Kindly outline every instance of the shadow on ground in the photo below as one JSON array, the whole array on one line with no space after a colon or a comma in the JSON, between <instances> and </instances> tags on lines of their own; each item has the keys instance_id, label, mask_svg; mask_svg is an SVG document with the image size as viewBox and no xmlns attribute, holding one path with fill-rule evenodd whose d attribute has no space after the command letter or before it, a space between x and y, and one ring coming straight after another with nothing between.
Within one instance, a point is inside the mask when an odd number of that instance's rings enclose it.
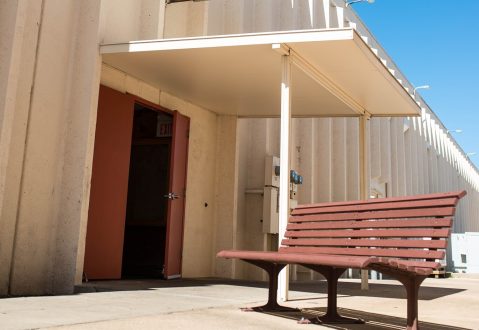
<instances>
[{"instance_id":1,"label":"shadow on ground","mask_svg":"<svg viewBox=\"0 0 479 330\"><path fill-rule=\"evenodd\" d=\"M252 281L219 279L181 279L168 281L160 280L132 280L110 281L96 281L88 282L76 287L76 293L104 292L121 291L154 290L163 288L208 286L215 285L229 285L264 288L267 288L268 283ZM402 285L382 284L375 283L370 285L370 290L361 290L360 284L352 282L340 282L338 288L338 294L342 296L352 296L385 297L399 299L406 299L406 292ZM431 300L465 291L464 289L430 287L422 285L419 294L419 300ZM290 290L311 293L327 294L327 287L325 281L307 281L309 282L291 283ZM318 297L312 298L310 297L306 299L325 299L325 297ZM268 298L265 294L265 300Z\"/></svg>"},{"instance_id":2,"label":"shadow on ground","mask_svg":"<svg viewBox=\"0 0 479 330\"><path fill-rule=\"evenodd\" d=\"M338 308L339 313L343 316L362 319L366 322L363 324L344 325L338 324L333 325L327 324L320 324L324 327L327 327L333 329L356 330L379 330L404 329L406 323L406 319L397 317L389 316L342 308ZM268 312L267 314L290 319L295 321L299 321L303 319L312 319L313 323L315 323L314 318L322 315L326 312L326 308L310 308L295 312ZM419 324L422 330L471 330L473 329L466 328L443 325L420 321Z\"/></svg>"}]
</instances>

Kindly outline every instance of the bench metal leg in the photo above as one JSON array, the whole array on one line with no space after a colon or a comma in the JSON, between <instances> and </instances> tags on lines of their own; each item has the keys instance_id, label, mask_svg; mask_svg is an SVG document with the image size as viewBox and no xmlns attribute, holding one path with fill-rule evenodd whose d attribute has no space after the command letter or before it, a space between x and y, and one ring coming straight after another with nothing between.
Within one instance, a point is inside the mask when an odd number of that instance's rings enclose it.
<instances>
[{"instance_id":1,"label":"bench metal leg","mask_svg":"<svg viewBox=\"0 0 479 330\"><path fill-rule=\"evenodd\" d=\"M267 272L269 277L269 285L268 300L266 304L262 306L250 308L242 308L243 311L251 311L268 312L272 311L277 312L289 312L293 311L297 312L299 310L297 309L279 305L277 301L278 281L278 277L279 273L287 264L278 264L267 262L258 261L250 260L243 260L261 268Z\"/></svg>"},{"instance_id":2,"label":"bench metal leg","mask_svg":"<svg viewBox=\"0 0 479 330\"><path fill-rule=\"evenodd\" d=\"M345 317L340 315L337 310L337 286L339 277L348 269L344 268L336 268L323 266L309 265L304 265L306 267L318 272L324 276L327 280L328 292L328 296L327 311L325 315L311 319L305 322L303 321L300 323L327 323L350 324L360 324L365 323L364 320L355 318Z\"/></svg>"},{"instance_id":3,"label":"bench metal leg","mask_svg":"<svg viewBox=\"0 0 479 330\"><path fill-rule=\"evenodd\" d=\"M418 292L421 284L425 280L426 276L413 276L407 277L405 276L397 279L405 286L407 293L407 330L419 330L418 317Z\"/></svg>"},{"instance_id":4,"label":"bench metal leg","mask_svg":"<svg viewBox=\"0 0 479 330\"><path fill-rule=\"evenodd\" d=\"M427 276L419 275L415 275L404 273L399 272L395 270L391 270L383 267L375 266L373 268L383 273L391 276L396 279L403 284L406 290L407 294L407 323L406 330L419 330L418 311L418 293L420 286Z\"/></svg>"}]
</instances>

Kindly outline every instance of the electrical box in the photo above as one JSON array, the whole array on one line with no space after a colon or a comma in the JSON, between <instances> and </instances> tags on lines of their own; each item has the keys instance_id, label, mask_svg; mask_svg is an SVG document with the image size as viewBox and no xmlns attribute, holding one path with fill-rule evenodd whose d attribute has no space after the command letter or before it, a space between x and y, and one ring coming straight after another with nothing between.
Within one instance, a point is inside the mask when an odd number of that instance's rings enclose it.
<instances>
[{"instance_id":1,"label":"electrical box","mask_svg":"<svg viewBox=\"0 0 479 330\"><path fill-rule=\"evenodd\" d=\"M263 232L269 234L278 234L279 230L279 196L280 174L280 158L273 156L266 156L265 163L265 185L263 189ZM303 184L303 177L294 170L290 170L290 185L289 187L290 205L291 210L297 206L297 201L298 185Z\"/></svg>"},{"instance_id":2,"label":"electrical box","mask_svg":"<svg viewBox=\"0 0 479 330\"><path fill-rule=\"evenodd\" d=\"M467 273L479 273L479 232L465 232L466 240L466 245L467 269Z\"/></svg>"},{"instance_id":3,"label":"electrical box","mask_svg":"<svg viewBox=\"0 0 479 330\"><path fill-rule=\"evenodd\" d=\"M453 272L465 272L467 265L467 252L466 235L462 234L452 233L451 236L451 247L453 266L454 267Z\"/></svg>"},{"instance_id":4,"label":"electrical box","mask_svg":"<svg viewBox=\"0 0 479 330\"><path fill-rule=\"evenodd\" d=\"M265 180L263 204L263 233L277 234L279 230L279 176L275 172L275 168L280 165L280 160L278 157L270 156L266 156L265 163Z\"/></svg>"}]
</instances>

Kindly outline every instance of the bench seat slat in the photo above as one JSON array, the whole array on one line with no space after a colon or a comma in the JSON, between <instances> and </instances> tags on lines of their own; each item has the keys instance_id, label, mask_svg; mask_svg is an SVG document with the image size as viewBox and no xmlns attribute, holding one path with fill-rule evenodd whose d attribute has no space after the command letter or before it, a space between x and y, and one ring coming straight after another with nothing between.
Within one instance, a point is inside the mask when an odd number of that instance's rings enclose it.
<instances>
[{"instance_id":1,"label":"bench seat slat","mask_svg":"<svg viewBox=\"0 0 479 330\"><path fill-rule=\"evenodd\" d=\"M432 274L433 270L429 268L415 267L411 267L407 269L410 270L408 271L414 272L420 275L428 276L428 275Z\"/></svg>"},{"instance_id":2,"label":"bench seat slat","mask_svg":"<svg viewBox=\"0 0 479 330\"><path fill-rule=\"evenodd\" d=\"M441 267L441 263L437 262L429 261L420 261L412 260L396 259L386 258L380 257L378 262L380 263L378 264L384 264L399 268L399 264L412 267L417 267L426 268L437 269Z\"/></svg>"},{"instance_id":3,"label":"bench seat slat","mask_svg":"<svg viewBox=\"0 0 479 330\"><path fill-rule=\"evenodd\" d=\"M427 250L409 249L384 249L378 248L374 249L366 248L348 248L326 247L282 247L280 251L289 253L308 254L330 254L345 255L364 256L387 257L405 258L428 259L442 259L446 255L444 251Z\"/></svg>"},{"instance_id":4,"label":"bench seat slat","mask_svg":"<svg viewBox=\"0 0 479 330\"><path fill-rule=\"evenodd\" d=\"M384 201L393 202L407 201L428 200L434 200L453 197L457 198L458 200L466 195L466 191L456 191L458 192L438 193L412 196L392 197L372 199L369 199L365 201L352 201L330 202L324 202L320 203L306 204L299 205L294 209L296 210L314 207L325 207L344 206L351 205L372 204L383 203Z\"/></svg>"},{"instance_id":5,"label":"bench seat slat","mask_svg":"<svg viewBox=\"0 0 479 330\"><path fill-rule=\"evenodd\" d=\"M378 270L380 272L384 272L385 270L389 270L394 272L398 271L402 272L406 272L410 274L426 276L432 274L433 270L433 268L427 267L413 267L411 266L407 267L403 267L403 266L399 268L389 264L385 264L379 263L381 264L376 264L370 265L370 269L374 270Z\"/></svg>"},{"instance_id":6,"label":"bench seat slat","mask_svg":"<svg viewBox=\"0 0 479 330\"><path fill-rule=\"evenodd\" d=\"M370 221L366 220L358 221L342 221L320 222L293 223L289 223L286 230L303 230L326 229L343 229L366 228L402 228L445 227L450 227L452 224L452 218L442 218L438 219L434 218L428 219L413 219L391 220L376 220Z\"/></svg>"},{"instance_id":7,"label":"bench seat slat","mask_svg":"<svg viewBox=\"0 0 479 330\"><path fill-rule=\"evenodd\" d=\"M379 229L365 230L361 229L357 230L350 230L346 229L344 230L315 230L293 231L287 231L284 237L293 238L316 238L325 237L329 238L338 237L336 238L345 237L349 237L353 238L366 237L413 237L417 238L421 237L440 238L447 238L450 233L450 229Z\"/></svg>"},{"instance_id":8,"label":"bench seat slat","mask_svg":"<svg viewBox=\"0 0 479 330\"><path fill-rule=\"evenodd\" d=\"M432 273L432 269L428 268L411 266L404 265L406 264L399 263L398 266L399 269L410 272L417 273L423 275L428 275Z\"/></svg>"},{"instance_id":9,"label":"bench seat slat","mask_svg":"<svg viewBox=\"0 0 479 330\"><path fill-rule=\"evenodd\" d=\"M298 215L294 215L290 217L289 221L294 223L297 222L331 221L357 220L388 219L413 218L436 217L449 217L454 215L455 207L432 207L430 208L403 210L393 210L373 212L374 211L360 212L336 213L317 214L300 216Z\"/></svg>"},{"instance_id":10,"label":"bench seat slat","mask_svg":"<svg viewBox=\"0 0 479 330\"><path fill-rule=\"evenodd\" d=\"M356 256L334 255L285 253L279 252L250 251L238 250L223 250L217 254L217 257L230 258L235 258L245 260L263 261L267 262L291 264L304 264L321 265L337 267L342 267L363 268L374 262L378 262L378 258L366 256Z\"/></svg>"},{"instance_id":11,"label":"bench seat slat","mask_svg":"<svg viewBox=\"0 0 479 330\"><path fill-rule=\"evenodd\" d=\"M447 199L433 200L407 201L405 202L387 202L372 204L360 204L344 206L324 207L313 207L304 209L297 209L293 210L292 214L295 215L318 214L327 213L341 213L348 212L371 211L390 210L415 209L433 207L444 207L449 206L456 207L457 198L445 198Z\"/></svg>"},{"instance_id":12,"label":"bench seat slat","mask_svg":"<svg viewBox=\"0 0 479 330\"><path fill-rule=\"evenodd\" d=\"M353 247L357 246L364 247L368 247L413 248L445 249L447 246L447 240L415 240L393 239L351 239L314 239L306 238L304 239L286 239L282 241L282 245L287 246L340 246Z\"/></svg>"}]
</instances>

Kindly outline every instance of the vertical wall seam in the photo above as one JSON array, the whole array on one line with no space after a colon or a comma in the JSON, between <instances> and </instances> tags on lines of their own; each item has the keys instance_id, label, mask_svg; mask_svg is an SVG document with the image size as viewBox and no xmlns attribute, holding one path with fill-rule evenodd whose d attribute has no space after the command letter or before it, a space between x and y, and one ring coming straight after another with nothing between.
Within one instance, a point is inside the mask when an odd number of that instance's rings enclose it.
<instances>
[{"instance_id":1,"label":"vertical wall seam","mask_svg":"<svg viewBox=\"0 0 479 330\"><path fill-rule=\"evenodd\" d=\"M35 84L37 73L38 60L38 56L41 39L41 34L43 23L44 8L45 2L44 0L41 0L41 5L40 16L38 24L37 42L35 50L35 55L31 87L30 90L30 97L29 104L27 112L25 136L24 141L24 150L22 160L22 167L20 181L20 188L18 192L14 230L12 246L12 252L10 262L10 267L8 289L8 295L12 295L12 284L14 265L15 261L17 240L18 232L18 227L19 221L22 190L24 183L24 179L25 163L26 153L28 146L28 139L30 131L30 121L31 111L35 90Z\"/></svg>"}]
</instances>

